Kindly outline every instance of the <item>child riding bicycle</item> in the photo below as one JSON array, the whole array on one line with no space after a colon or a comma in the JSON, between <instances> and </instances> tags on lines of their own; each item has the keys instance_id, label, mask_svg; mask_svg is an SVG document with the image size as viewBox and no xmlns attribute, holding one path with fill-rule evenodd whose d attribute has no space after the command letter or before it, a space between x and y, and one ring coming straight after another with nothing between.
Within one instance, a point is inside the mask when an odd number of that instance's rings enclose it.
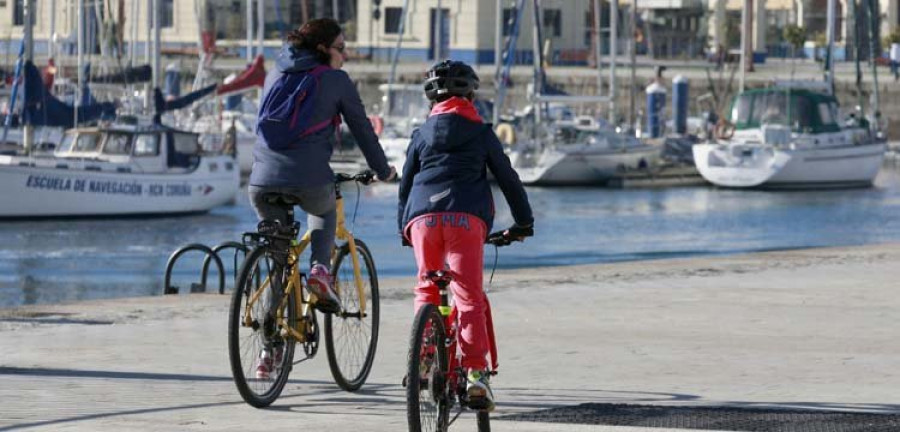
<instances>
[{"instance_id":1,"label":"child riding bicycle","mask_svg":"<svg viewBox=\"0 0 900 432\"><path fill-rule=\"evenodd\" d=\"M467 392L470 400L479 400L490 410L495 406L486 371L488 347L486 324L486 300L482 285L483 273L483 245L493 224L494 202L485 169L490 169L511 209L515 224L503 233L510 239L520 240L533 235L533 215L525 190L490 125L483 122L472 103L480 81L474 70L463 62L447 60L436 64L428 71L424 86L426 95L432 104L430 115L422 127L413 132L400 182L398 222L404 245L412 245L417 264L419 281L415 289L415 308L417 312L425 303L440 305L438 289L427 275L431 272L448 268L454 276L450 286L459 315L462 364L468 374Z\"/></svg>"}]
</instances>

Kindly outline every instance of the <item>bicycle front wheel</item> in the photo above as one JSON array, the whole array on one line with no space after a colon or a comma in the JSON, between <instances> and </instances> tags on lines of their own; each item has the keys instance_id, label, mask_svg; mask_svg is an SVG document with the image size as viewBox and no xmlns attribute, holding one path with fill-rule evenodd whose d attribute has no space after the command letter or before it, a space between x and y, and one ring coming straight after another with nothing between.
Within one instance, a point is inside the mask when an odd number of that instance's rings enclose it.
<instances>
[{"instance_id":1,"label":"bicycle front wheel","mask_svg":"<svg viewBox=\"0 0 900 432\"><path fill-rule=\"evenodd\" d=\"M341 313L324 315L324 332L327 355L331 372L338 386L347 391L356 391L363 385L371 370L377 346L380 312L378 282L374 261L368 248L361 240L355 240L360 276L363 288L361 297L357 288L352 257L350 253L349 244L344 244L338 252L333 268L335 279L335 286L341 299Z\"/></svg>"},{"instance_id":2,"label":"bicycle front wheel","mask_svg":"<svg viewBox=\"0 0 900 432\"><path fill-rule=\"evenodd\" d=\"M437 431L444 431L448 425L449 413L449 396L447 378L449 368L447 351L445 347L446 334L443 317L434 305L426 304L417 312L411 333L406 382L408 424L410 432Z\"/></svg>"},{"instance_id":3,"label":"bicycle front wheel","mask_svg":"<svg viewBox=\"0 0 900 432\"><path fill-rule=\"evenodd\" d=\"M247 255L239 273L232 299L229 320L229 357L234 381L241 396L248 404L259 408L268 406L276 400L285 386L291 369L295 345L293 340L282 332L283 325L295 325L297 317L293 291L289 295L288 302L282 302L287 279L283 265L275 262L267 246L259 246ZM279 307L284 320L280 324L276 319Z\"/></svg>"}]
</instances>

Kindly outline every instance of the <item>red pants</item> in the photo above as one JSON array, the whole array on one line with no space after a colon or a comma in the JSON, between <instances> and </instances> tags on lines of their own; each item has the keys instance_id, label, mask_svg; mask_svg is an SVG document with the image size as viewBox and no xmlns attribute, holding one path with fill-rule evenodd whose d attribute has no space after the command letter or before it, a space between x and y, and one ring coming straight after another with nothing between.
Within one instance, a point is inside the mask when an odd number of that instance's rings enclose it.
<instances>
[{"instance_id":1,"label":"red pants","mask_svg":"<svg viewBox=\"0 0 900 432\"><path fill-rule=\"evenodd\" d=\"M480 218L466 213L432 213L415 218L407 226L417 265L419 282L415 288L415 311L428 303L440 305L440 297L437 286L425 277L430 272L448 268L454 277L450 287L459 316L460 346L462 353L462 366L468 369L485 370L487 366L488 341L486 325L486 298L483 289L483 246L486 235L486 225Z\"/></svg>"}]
</instances>

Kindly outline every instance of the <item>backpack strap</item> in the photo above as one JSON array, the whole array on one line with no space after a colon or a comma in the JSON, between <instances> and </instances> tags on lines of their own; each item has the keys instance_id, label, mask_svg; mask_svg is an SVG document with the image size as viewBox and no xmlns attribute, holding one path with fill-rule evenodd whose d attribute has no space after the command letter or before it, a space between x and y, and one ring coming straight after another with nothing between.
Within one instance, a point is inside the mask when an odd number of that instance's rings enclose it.
<instances>
[{"instance_id":1,"label":"backpack strap","mask_svg":"<svg viewBox=\"0 0 900 432\"><path fill-rule=\"evenodd\" d=\"M327 127L332 125L337 129L341 123L341 118L339 114L331 118L315 124L307 128L301 136L304 137L322 130ZM322 64L307 72L316 79L316 85L318 86L320 82L320 76L325 72L333 69L328 65Z\"/></svg>"}]
</instances>

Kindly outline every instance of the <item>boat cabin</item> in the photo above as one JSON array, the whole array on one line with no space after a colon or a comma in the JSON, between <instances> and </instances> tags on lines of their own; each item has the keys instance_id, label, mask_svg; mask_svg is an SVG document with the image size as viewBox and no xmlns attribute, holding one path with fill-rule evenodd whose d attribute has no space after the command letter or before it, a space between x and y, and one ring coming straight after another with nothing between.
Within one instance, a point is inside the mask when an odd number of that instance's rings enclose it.
<instances>
[{"instance_id":1,"label":"boat cabin","mask_svg":"<svg viewBox=\"0 0 900 432\"><path fill-rule=\"evenodd\" d=\"M114 125L106 127L82 128L67 131L53 156L59 159L75 159L117 165L116 169L120 171L127 166L132 170L145 173L188 172L196 168L203 152L198 141L198 134L180 131L158 125L144 126L122 125ZM95 169L103 171L103 165L97 164Z\"/></svg>"},{"instance_id":2,"label":"boat cabin","mask_svg":"<svg viewBox=\"0 0 900 432\"><path fill-rule=\"evenodd\" d=\"M732 103L730 120L738 130L758 129L764 125L779 125L786 126L795 133L814 134L840 132L840 113L838 103L835 97L829 94L813 91L809 89L783 88L774 87L746 91L737 96Z\"/></svg>"}]
</instances>

